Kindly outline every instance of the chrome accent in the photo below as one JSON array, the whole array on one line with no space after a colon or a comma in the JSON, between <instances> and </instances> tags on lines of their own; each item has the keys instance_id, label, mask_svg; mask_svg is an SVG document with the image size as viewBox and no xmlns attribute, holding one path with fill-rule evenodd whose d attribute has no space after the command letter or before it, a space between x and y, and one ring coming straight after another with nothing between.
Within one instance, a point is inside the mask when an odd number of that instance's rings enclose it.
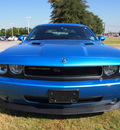
<instances>
[{"instance_id":1,"label":"chrome accent","mask_svg":"<svg viewBox=\"0 0 120 130\"><path fill-rule=\"evenodd\" d=\"M6 74L8 70L8 69L6 64L0 64L0 75Z\"/></svg>"},{"instance_id":2,"label":"chrome accent","mask_svg":"<svg viewBox=\"0 0 120 130\"><path fill-rule=\"evenodd\" d=\"M11 73L17 75L22 73L23 72L24 66L22 65L9 65L9 69ZM18 67L22 66L21 67L21 68ZM17 70L17 71L16 72L16 70Z\"/></svg>"},{"instance_id":3,"label":"chrome accent","mask_svg":"<svg viewBox=\"0 0 120 130\"><path fill-rule=\"evenodd\" d=\"M103 69L105 75L109 76L114 75L118 71L119 67L118 66L104 66ZM111 67L115 67L111 69ZM106 70L106 68L108 69ZM115 68L116 67L116 68ZM112 72L113 71L113 72Z\"/></svg>"},{"instance_id":4,"label":"chrome accent","mask_svg":"<svg viewBox=\"0 0 120 130\"><path fill-rule=\"evenodd\" d=\"M61 59L62 64L63 63L66 63L67 61L67 59Z\"/></svg>"}]
</instances>

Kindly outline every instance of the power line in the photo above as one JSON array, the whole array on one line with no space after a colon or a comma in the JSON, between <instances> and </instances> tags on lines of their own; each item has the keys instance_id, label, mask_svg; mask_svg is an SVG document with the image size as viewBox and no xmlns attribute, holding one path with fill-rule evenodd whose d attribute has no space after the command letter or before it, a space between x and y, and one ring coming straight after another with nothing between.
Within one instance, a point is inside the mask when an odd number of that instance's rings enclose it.
<instances>
[{"instance_id":1,"label":"power line","mask_svg":"<svg viewBox=\"0 0 120 130\"><path fill-rule=\"evenodd\" d=\"M104 25L107 27L118 27L116 28L120 27L120 26L110 25Z\"/></svg>"}]
</instances>

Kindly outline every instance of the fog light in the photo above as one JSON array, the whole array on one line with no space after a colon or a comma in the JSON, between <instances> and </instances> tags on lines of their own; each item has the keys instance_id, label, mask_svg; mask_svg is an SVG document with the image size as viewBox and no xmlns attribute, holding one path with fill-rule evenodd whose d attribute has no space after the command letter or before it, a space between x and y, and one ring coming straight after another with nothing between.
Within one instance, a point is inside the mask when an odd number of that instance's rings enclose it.
<instances>
[{"instance_id":1,"label":"fog light","mask_svg":"<svg viewBox=\"0 0 120 130\"><path fill-rule=\"evenodd\" d=\"M118 98L114 98L113 100L112 98L111 104L115 104L118 100Z\"/></svg>"}]
</instances>

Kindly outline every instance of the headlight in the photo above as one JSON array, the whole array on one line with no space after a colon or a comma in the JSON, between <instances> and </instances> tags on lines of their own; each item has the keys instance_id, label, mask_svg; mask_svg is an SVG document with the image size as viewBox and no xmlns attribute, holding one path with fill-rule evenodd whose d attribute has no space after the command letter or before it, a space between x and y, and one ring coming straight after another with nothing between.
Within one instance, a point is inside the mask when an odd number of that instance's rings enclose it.
<instances>
[{"instance_id":1,"label":"headlight","mask_svg":"<svg viewBox=\"0 0 120 130\"><path fill-rule=\"evenodd\" d=\"M7 73L7 65L4 65L0 64L0 74L4 74Z\"/></svg>"},{"instance_id":2,"label":"headlight","mask_svg":"<svg viewBox=\"0 0 120 130\"><path fill-rule=\"evenodd\" d=\"M104 66L103 69L105 75L110 76L114 74L115 74L118 69L118 66Z\"/></svg>"},{"instance_id":3,"label":"headlight","mask_svg":"<svg viewBox=\"0 0 120 130\"><path fill-rule=\"evenodd\" d=\"M23 65L9 65L9 67L10 71L14 74L21 74L23 70Z\"/></svg>"}]
</instances>

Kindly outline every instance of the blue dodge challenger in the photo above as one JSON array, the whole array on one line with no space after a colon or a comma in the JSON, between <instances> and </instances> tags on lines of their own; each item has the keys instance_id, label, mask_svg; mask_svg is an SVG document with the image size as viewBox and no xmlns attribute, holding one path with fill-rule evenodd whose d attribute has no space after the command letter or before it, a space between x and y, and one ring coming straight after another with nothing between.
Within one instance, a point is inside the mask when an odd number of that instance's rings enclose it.
<instances>
[{"instance_id":1,"label":"blue dodge challenger","mask_svg":"<svg viewBox=\"0 0 120 130\"><path fill-rule=\"evenodd\" d=\"M97 39L93 32L85 25L75 24L46 24L37 26L33 29L24 41L18 45L11 47L0 53L0 97L5 103L6 108L15 110L31 112L40 113L51 114L68 115L77 114L94 113L101 112L118 109L120 108L120 50L117 49L105 44L101 43L101 41L105 40L105 37L101 36Z\"/></svg>"}]
</instances>

